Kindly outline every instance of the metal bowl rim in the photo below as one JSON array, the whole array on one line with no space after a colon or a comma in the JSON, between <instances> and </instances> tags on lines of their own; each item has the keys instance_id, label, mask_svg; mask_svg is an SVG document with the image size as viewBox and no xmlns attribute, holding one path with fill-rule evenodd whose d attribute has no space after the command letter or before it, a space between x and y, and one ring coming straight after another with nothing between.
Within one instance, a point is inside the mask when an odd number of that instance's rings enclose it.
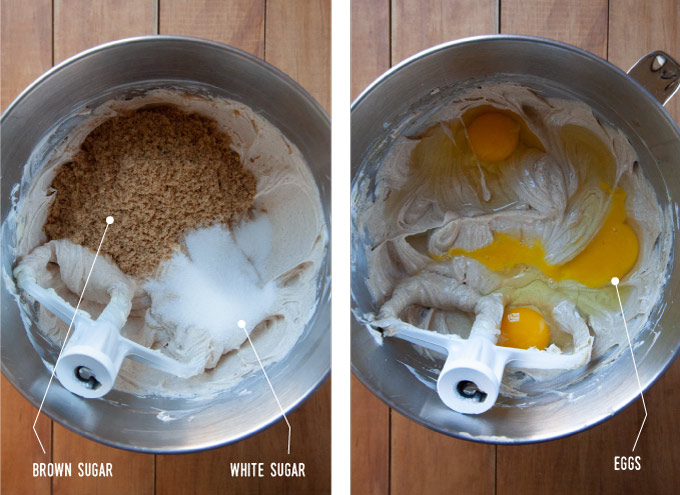
<instances>
[{"instance_id":1,"label":"metal bowl rim","mask_svg":"<svg viewBox=\"0 0 680 495\"><path fill-rule=\"evenodd\" d=\"M595 54L575 46L562 42L542 37L510 34L495 34L467 37L442 43L421 51L405 59L387 70L364 89L351 104L351 111L354 112L366 98L396 73L426 57L455 47L483 42L500 42L504 41L523 42L546 45L564 50L598 62L606 67L622 76L637 88L647 98L648 102L653 104L658 112L662 114L671 125L680 139L680 126L669 115L662 104L640 83L617 66Z\"/></svg>"},{"instance_id":2,"label":"metal bowl rim","mask_svg":"<svg viewBox=\"0 0 680 495\"><path fill-rule=\"evenodd\" d=\"M326 111L307 90L289 76L276 67L254 55L238 48L218 42L197 37L174 35L146 35L142 36L125 38L105 43L89 48L70 57L52 67L27 86L7 107L0 118L0 124L8 117L15 106L41 84L58 72L79 61L87 58L92 55L129 44L138 44L142 45L167 42L179 42L202 45L231 53L252 63L272 73L295 91L301 94L321 116L330 128L330 117Z\"/></svg>"},{"instance_id":3,"label":"metal bowl rim","mask_svg":"<svg viewBox=\"0 0 680 495\"><path fill-rule=\"evenodd\" d=\"M0 117L1 127L11 115L14 108L38 87L54 75L77 62L99 53L125 45L132 44L146 45L150 43L178 42L202 45L224 51L242 58L271 73L305 99L326 125L330 129L330 118L327 112L310 93L288 75L269 63L243 50L221 43L196 37L172 35L147 35L121 39L98 45L78 53L55 65L32 82L9 104ZM238 436L217 443L165 449L146 448L121 442L116 442L70 424L63 418L57 417L51 411L43 410L41 412L64 427L89 439L108 446L141 453L168 454L175 454L195 452L217 448L243 440L260 432L281 420L283 416L276 416L269 421ZM306 393L302 395L286 410L287 415L296 409L322 386L330 374L330 361L319 380ZM0 369L7 380L27 401L38 410L41 402L16 385L13 375L6 367L0 358ZM331 257L330 230L328 236L327 256ZM328 299L330 304L330 292Z\"/></svg>"},{"instance_id":4,"label":"metal bowl rim","mask_svg":"<svg viewBox=\"0 0 680 495\"><path fill-rule=\"evenodd\" d=\"M608 61L590 52L566 43L542 37L506 34L496 34L468 37L442 43L419 52L409 57L387 70L364 89L351 104L352 113L387 80L393 77L396 73L426 57L455 47L482 42L498 42L507 41L537 43L559 48L596 61L622 76L637 88L671 126L680 140L680 126L673 120L660 102L643 86L625 72ZM567 437L589 429L602 423L624 410L637 400L640 394L636 394L611 414L604 414L592 419L577 429L537 438L506 439L498 438L493 439L482 436L477 437L448 430L409 412L400 405L392 404L379 389L372 384L360 371L355 364L351 362L351 370L355 377L372 393L388 406L413 421L434 431L459 439L489 444L518 445L545 442ZM680 340L672 355L643 388L643 392L647 392L652 385L664 374L680 354ZM350 325L359 327L359 331L364 331L363 326L353 317Z\"/></svg>"}]
</instances>

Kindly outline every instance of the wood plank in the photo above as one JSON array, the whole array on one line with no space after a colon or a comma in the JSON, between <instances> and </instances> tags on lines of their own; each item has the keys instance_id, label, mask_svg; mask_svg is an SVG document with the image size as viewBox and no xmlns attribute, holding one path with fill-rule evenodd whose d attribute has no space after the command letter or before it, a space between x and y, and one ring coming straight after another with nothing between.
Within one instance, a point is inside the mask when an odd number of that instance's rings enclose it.
<instances>
[{"instance_id":1,"label":"wood plank","mask_svg":"<svg viewBox=\"0 0 680 495\"><path fill-rule=\"evenodd\" d=\"M3 375L0 382L0 388L2 396L1 402L2 406L0 414L1 448L1 463L0 474L2 493L12 494L17 493L26 493L41 495L51 493L51 482L50 478L33 477L32 469L34 462L50 462L52 446L51 440L52 422L47 416L41 414L36 428L47 454L43 453L33 431L33 425L38 410L33 407L20 395Z\"/></svg>"},{"instance_id":2,"label":"wood plank","mask_svg":"<svg viewBox=\"0 0 680 495\"><path fill-rule=\"evenodd\" d=\"M286 454L288 429L282 420L263 431L245 440L216 450L184 455L158 455L156 494L161 495L180 493L210 494L215 493L244 494L256 493L297 494L330 494L330 379L301 406L288 416L292 429L291 455ZM268 476L270 462L305 462L305 478L272 478ZM265 478L232 478L229 470L230 462L265 462Z\"/></svg>"},{"instance_id":3,"label":"wood plank","mask_svg":"<svg viewBox=\"0 0 680 495\"><path fill-rule=\"evenodd\" d=\"M0 57L2 64L0 75L0 104L3 111L22 90L51 66L52 58L52 21L50 0L36 0L29 2L18 0L8 0L0 3ZM47 453L43 453L33 431L37 410L16 391L3 375L0 380L0 478L3 493L29 493L38 495L49 494L51 490L50 478L33 478L32 473L32 462L49 462L51 458L51 441L52 421L46 416L41 414L36 425L36 429Z\"/></svg>"},{"instance_id":4,"label":"wood plank","mask_svg":"<svg viewBox=\"0 0 680 495\"><path fill-rule=\"evenodd\" d=\"M497 0L421 0L417 1L409 0L392 0L392 61L393 65L422 50L444 42L475 35L492 34L497 32Z\"/></svg>"},{"instance_id":5,"label":"wood plank","mask_svg":"<svg viewBox=\"0 0 680 495\"><path fill-rule=\"evenodd\" d=\"M156 33L156 16L157 12L155 0L54 0L54 62L58 63L71 56L85 49L113 40Z\"/></svg>"},{"instance_id":6,"label":"wood plank","mask_svg":"<svg viewBox=\"0 0 680 495\"><path fill-rule=\"evenodd\" d=\"M353 376L351 386L351 482L354 492L376 495L387 495L389 491L389 463L390 411L388 406L374 396ZM371 82L390 67L390 9L389 0L353 0L351 4L351 92L353 100Z\"/></svg>"},{"instance_id":7,"label":"wood plank","mask_svg":"<svg viewBox=\"0 0 680 495\"><path fill-rule=\"evenodd\" d=\"M157 493L328 493L330 489L330 384L327 383L302 406L289 416L293 431L291 456L286 455L287 428L283 420L252 437L227 447L199 453L174 456L157 456ZM309 56L312 64L318 56L318 46L330 41L330 26L315 19L317 12L304 10L305 2L290 2L285 6L267 4L268 40L265 46L264 22L265 18L264 2L239 2L219 3L211 1L189 2L163 0L161 4L160 31L165 34L186 34L221 41L263 57L267 54L267 59L280 67L309 90L311 84L324 91L328 99L330 87L322 88L322 84L331 84L314 74L308 75L306 67L296 67L296 63L308 63L304 58ZM272 462L297 462L306 462L307 474L306 478L230 478L229 462ZM291 64L289 59L294 53L303 58ZM276 46L285 52L277 56ZM308 30L307 37L300 30Z\"/></svg>"},{"instance_id":8,"label":"wood plank","mask_svg":"<svg viewBox=\"0 0 680 495\"><path fill-rule=\"evenodd\" d=\"M480 444L459 440L437 433L419 425L392 411L390 486L392 495L412 493L427 493L432 495L448 493L492 493L494 489L495 446ZM494 33L497 29L497 4L495 0L466 1L428 0L424 1L406 0L392 0L392 64L397 63L403 59L424 49L443 42L467 36ZM453 459L465 459L464 463L451 461Z\"/></svg>"},{"instance_id":9,"label":"wood plank","mask_svg":"<svg viewBox=\"0 0 680 495\"><path fill-rule=\"evenodd\" d=\"M624 70L628 70L633 63L647 52L657 49L663 50L680 61L680 4L675 0L651 3L628 0L615 0L610 3L609 60ZM645 396L649 414L637 449L646 461L644 465L644 483L651 493L673 493L680 484L680 471L669 467L680 464L680 430L677 426L677 413L680 409L680 395L677 385L680 380L680 363L678 359ZM614 487L620 491L626 490L633 483L640 483L639 472L619 477L620 482ZM680 98L677 94L665 107L676 122L680 124Z\"/></svg>"},{"instance_id":10,"label":"wood plank","mask_svg":"<svg viewBox=\"0 0 680 495\"><path fill-rule=\"evenodd\" d=\"M614 471L614 456L627 456L631 454L631 450L644 416L644 412L640 400L613 418L594 428L567 438L546 443L527 446L498 448L498 495L521 493L550 493L554 495L580 493L630 493L633 486L647 493L674 493L680 481L680 473L674 468L680 460L680 432L677 427L677 411L680 406L680 395L677 390L677 382L680 378L680 362L676 362L661 380L644 396L650 414L641 435L635 454L642 457L643 466L641 471ZM635 383L631 372L631 384Z\"/></svg>"},{"instance_id":11,"label":"wood plank","mask_svg":"<svg viewBox=\"0 0 680 495\"><path fill-rule=\"evenodd\" d=\"M390 67L390 9L389 0L353 0L351 4L351 96L354 100L365 87Z\"/></svg>"},{"instance_id":12,"label":"wood plank","mask_svg":"<svg viewBox=\"0 0 680 495\"><path fill-rule=\"evenodd\" d=\"M494 491L494 475L495 447L456 439L434 432L407 419L392 410L390 484L391 494L422 493L436 494L458 492L465 486L465 493L489 493ZM497 6L494 0L471 2L463 0L450 1L434 0L419 1L407 0L392 0L392 64L396 63L422 50L446 41L473 35L495 33L497 29ZM450 459L466 459L465 463L452 463Z\"/></svg>"},{"instance_id":13,"label":"wood plank","mask_svg":"<svg viewBox=\"0 0 680 495\"><path fill-rule=\"evenodd\" d=\"M330 94L331 82L330 59L331 52L330 35L330 17L331 9L330 0L293 1L289 0L268 0L266 7L267 17L265 39L265 60L277 67L294 79L302 86L330 113Z\"/></svg>"},{"instance_id":14,"label":"wood plank","mask_svg":"<svg viewBox=\"0 0 680 495\"><path fill-rule=\"evenodd\" d=\"M114 0L110 1L68 0L54 0L54 47L55 63L83 50L104 42L128 37L156 33L157 10L155 0ZM54 478L53 485L53 494L116 494L120 493L151 494L154 490L154 456L133 453L109 447L86 439L55 424L53 442L53 458L58 462L86 462L113 462L114 478Z\"/></svg>"},{"instance_id":15,"label":"wood plank","mask_svg":"<svg viewBox=\"0 0 680 495\"><path fill-rule=\"evenodd\" d=\"M351 455L352 489L354 493L363 493L375 495L388 495L390 486L389 474L390 464L390 408L372 394L360 381L353 376L351 382L352 406L351 429Z\"/></svg>"},{"instance_id":16,"label":"wood plank","mask_svg":"<svg viewBox=\"0 0 680 495\"><path fill-rule=\"evenodd\" d=\"M88 495L92 494L103 495L118 495L122 494L131 495L149 495L154 493L154 456L150 454L141 454L113 448L86 439L55 423L53 429L53 462L70 462L72 466L72 478L62 478L54 477L53 482L53 495ZM78 477L78 466L79 462L94 463L112 463L112 477Z\"/></svg>"},{"instance_id":17,"label":"wood plank","mask_svg":"<svg viewBox=\"0 0 680 495\"><path fill-rule=\"evenodd\" d=\"M643 457L643 469L639 472L618 472L613 470L613 458L617 455L629 455L644 415L641 403L637 402L612 419L588 431L557 441L522 447L498 447L498 494L529 493L550 493L554 495L577 493L625 493L641 489L646 493L673 493L680 482L680 473L674 468L680 460L680 433L675 416L680 408L680 396L676 385L680 377L680 363L676 362L666 374L645 396L650 413L635 453ZM611 14L609 25L609 54L614 63L627 68L640 56L653 48L662 47L672 53L680 52L677 37L679 11L672 1L644 4L631 0L610 2ZM602 39L596 34L605 30L601 20L603 5L594 6L592 2L564 2L569 11L559 15L562 5L552 4L553 17L547 19L545 11L540 15L532 14L546 8L541 2L522 2L522 12L513 13L514 0L505 0L500 25L505 32L512 25L515 32L543 35L569 42L604 55ZM676 120L678 116L675 106L673 110Z\"/></svg>"},{"instance_id":18,"label":"wood plank","mask_svg":"<svg viewBox=\"0 0 680 495\"><path fill-rule=\"evenodd\" d=\"M551 38L577 46L592 52L602 57L606 57L607 38L608 0L594 0L590 1L578 0L503 0L501 4L500 25L501 32L512 34L521 34Z\"/></svg>"},{"instance_id":19,"label":"wood plank","mask_svg":"<svg viewBox=\"0 0 680 495\"><path fill-rule=\"evenodd\" d=\"M27 85L52 66L52 33L51 0L36 0L29 2L22 0L7 0L0 3L0 44L2 63L2 70L0 76L1 107L3 111L9 104Z\"/></svg>"},{"instance_id":20,"label":"wood plank","mask_svg":"<svg viewBox=\"0 0 680 495\"><path fill-rule=\"evenodd\" d=\"M331 85L330 59L331 53L331 0L266 0L265 60L282 70L302 86L330 113ZM290 480L286 483L270 483L264 493L330 493L331 461L330 455L331 429L330 380L295 413L295 420L299 426L293 428L300 432L297 437L303 439L301 460L310 466L310 477L300 480ZM258 442L266 442L265 436Z\"/></svg>"},{"instance_id":21,"label":"wood plank","mask_svg":"<svg viewBox=\"0 0 680 495\"><path fill-rule=\"evenodd\" d=\"M410 420L392 410L392 443L391 494L395 495L420 493L433 495L438 494L463 493L470 495L494 493L494 476L495 450L494 446L456 439L433 431Z\"/></svg>"},{"instance_id":22,"label":"wood plank","mask_svg":"<svg viewBox=\"0 0 680 495\"><path fill-rule=\"evenodd\" d=\"M680 2L676 0L668 0L660 2L638 2L634 0L612 0L610 8L610 27L609 60L624 70L628 70L640 57L653 50L663 50L673 57L676 61L680 61ZM667 104L666 108L676 121L680 123L680 98L678 94Z\"/></svg>"},{"instance_id":23,"label":"wood plank","mask_svg":"<svg viewBox=\"0 0 680 495\"><path fill-rule=\"evenodd\" d=\"M251 53L264 59L264 44L265 0L231 0L227 2L223 0L163 0L160 4L160 34L167 34L193 36L227 44Z\"/></svg>"}]
</instances>

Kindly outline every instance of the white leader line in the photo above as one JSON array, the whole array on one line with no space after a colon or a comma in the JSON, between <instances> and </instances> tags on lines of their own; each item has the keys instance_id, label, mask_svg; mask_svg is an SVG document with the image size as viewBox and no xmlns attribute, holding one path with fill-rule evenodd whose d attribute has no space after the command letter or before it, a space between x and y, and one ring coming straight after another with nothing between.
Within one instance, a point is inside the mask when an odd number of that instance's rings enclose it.
<instances>
[{"instance_id":1,"label":"white leader line","mask_svg":"<svg viewBox=\"0 0 680 495\"><path fill-rule=\"evenodd\" d=\"M43 454L47 454L36 430L36 425L46 398L47 393L53 380L57 366L61 358L62 353L65 346L84 294L91 275L105 238L106 233L109 227L113 222L113 217L110 216L106 218L106 226L88 274L82 291L69 326L61 349L56 362L54 366L46 389L33 425L33 430L43 452Z\"/></svg>"},{"instance_id":2,"label":"white leader line","mask_svg":"<svg viewBox=\"0 0 680 495\"><path fill-rule=\"evenodd\" d=\"M631 353L633 363L640 391L640 395L645 413L640 429L636 438L632 451L634 451L636 447L646 420L647 418L647 410L643 394L643 390L641 384L633 350L628 329L622 304L618 287L619 281L618 277L612 277L611 283L615 286L618 300L621 311Z\"/></svg>"},{"instance_id":3,"label":"white leader line","mask_svg":"<svg viewBox=\"0 0 680 495\"><path fill-rule=\"evenodd\" d=\"M246 329L246 322L243 320L239 320L237 323L238 326L243 329L246 335L248 341L255 355L262 370L266 380L277 403L279 407L285 421L288 427L288 437L287 452L290 456L291 436L291 426L283 408L276 393L268 376L252 341L249 334Z\"/></svg>"}]
</instances>

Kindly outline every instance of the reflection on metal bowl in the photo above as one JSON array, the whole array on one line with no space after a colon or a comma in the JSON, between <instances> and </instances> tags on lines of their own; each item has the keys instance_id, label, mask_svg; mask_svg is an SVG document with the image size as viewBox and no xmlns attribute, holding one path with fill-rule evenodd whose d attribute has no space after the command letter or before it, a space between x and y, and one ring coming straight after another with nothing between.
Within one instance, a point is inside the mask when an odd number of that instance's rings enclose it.
<instances>
[{"instance_id":1,"label":"reflection on metal bowl","mask_svg":"<svg viewBox=\"0 0 680 495\"><path fill-rule=\"evenodd\" d=\"M354 203L375 186L377 171L397 134L417 132L428 116L466 88L501 82L514 82L528 87L542 95L584 101L604 121L621 130L629 139L638 156L646 178L653 187L662 210L670 212L673 225L677 226L677 201L680 196L680 181L675 169L680 151L680 130L662 107L678 86L677 65L668 57L665 74L658 66L665 55L653 53L642 59L628 75L600 58L573 46L538 38L502 35L470 38L439 45L414 56L384 74L360 95L352 106L352 181ZM571 371L551 381L524 388L525 398L501 397L491 410L476 416L468 416L448 409L437 394L436 383L443 361L429 358L404 341L389 338L379 345L356 317L352 323L352 367L355 374L371 391L396 410L419 423L446 434L476 441L502 443L523 443L553 439L580 431L609 418L640 396L630 353L626 350L612 363L594 372L600 363L592 362L584 369ZM678 240L675 234L664 293L633 345L642 387L649 387L671 363L680 346L680 330L673 298L680 283L680 270L671 257ZM352 238L352 296L355 316L377 311L366 282L367 264L363 243L364 232L359 232L353 223ZM565 385L566 374L571 382Z\"/></svg>"},{"instance_id":2,"label":"reflection on metal bowl","mask_svg":"<svg viewBox=\"0 0 680 495\"><path fill-rule=\"evenodd\" d=\"M275 125L299 149L309 165L319 190L326 224L330 223L330 122L325 112L302 88L278 70L242 51L216 43L184 37L152 36L117 41L88 50L64 62L41 77L22 93L3 114L1 123L2 151L2 371L12 384L36 407L40 404L50 378L50 371L60 350L33 326L26 332L13 296L12 269L14 236L5 221L10 214L25 163L44 138L55 145L72 124L62 125L85 107L94 108L110 99L130 97L151 89L189 87L210 96L229 98L244 103ZM214 447L236 441L259 431L280 418L281 412L262 374L253 372L232 389L211 397L189 399L133 395L114 390L101 399L84 399L68 392L55 379L41 410L57 422L89 438L112 446L145 452L185 452ZM313 315L297 343L285 358L266 369L284 409L290 410L303 401L327 376L330 366L330 252L328 248L317 281L317 304Z\"/></svg>"}]
</instances>

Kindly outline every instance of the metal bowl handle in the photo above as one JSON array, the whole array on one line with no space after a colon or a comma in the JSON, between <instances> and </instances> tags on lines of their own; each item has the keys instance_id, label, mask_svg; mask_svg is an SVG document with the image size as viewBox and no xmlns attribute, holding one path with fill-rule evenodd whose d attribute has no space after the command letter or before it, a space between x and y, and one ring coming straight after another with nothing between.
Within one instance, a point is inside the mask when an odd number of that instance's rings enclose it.
<instances>
[{"instance_id":1,"label":"metal bowl handle","mask_svg":"<svg viewBox=\"0 0 680 495\"><path fill-rule=\"evenodd\" d=\"M646 89L664 106L680 88L680 65L670 56L664 52L658 50L649 53L641 58L629 69L628 74Z\"/></svg>"}]
</instances>

